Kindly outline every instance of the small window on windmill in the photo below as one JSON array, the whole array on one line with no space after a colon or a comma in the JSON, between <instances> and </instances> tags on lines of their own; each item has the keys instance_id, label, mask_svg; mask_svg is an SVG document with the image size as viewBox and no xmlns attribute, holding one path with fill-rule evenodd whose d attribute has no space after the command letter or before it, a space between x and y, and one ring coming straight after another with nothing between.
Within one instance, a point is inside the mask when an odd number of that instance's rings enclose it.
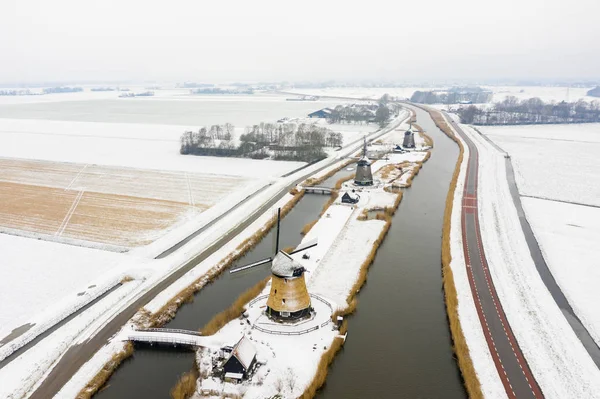
<instances>
[{"instance_id":1,"label":"small window on windmill","mask_svg":"<svg viewBox=\"0 0 600 399\"><path fill-rule=\"evenodd\" d=\"M285 304L285 299L282 299L282 304Z\"/></svg>"},{"instance_id":2,"label":"small window on windmill","mask_svg":"<svg viewBox=\"0 0 600 399\"><path fill-rule=\"evenodd\" d=\"M274 294L277 294L277 289L274 289Z\"/></svg>"}]
</instances>

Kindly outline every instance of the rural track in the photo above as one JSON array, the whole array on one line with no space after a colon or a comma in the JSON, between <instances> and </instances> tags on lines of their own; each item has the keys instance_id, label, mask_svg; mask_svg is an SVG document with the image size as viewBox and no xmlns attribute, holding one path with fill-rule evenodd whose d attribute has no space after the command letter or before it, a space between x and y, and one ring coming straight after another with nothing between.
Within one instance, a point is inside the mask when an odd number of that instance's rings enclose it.
<instances>
[{"instance_id":1,"label":"rural track","mask_svg":"<svg viewBox=\"0 0 600 399\"><path fill-rule=\"evenodd\" d=\"M51 371L46 374L41 382L29 396L30 399L45 399L54 397L80 368L91 359L93 355L135 315L137 311L189 271L218 250L246 228L263 214L290 190L300 182L339 161L341 157L336 157L318 170L304 174L289 185L283 188L268 201L252 213L243 221L203 251L178 268L142 295L104 325L93 337L82 343L70 347L55 364ZM374 140L391 131L401 124L406 118L395 122L373 135L369 140ZM356 141L345 147L350 153L354 152ZM204 231L208 226L205 226L200 230ZM184 241L189 241L189 236ZM196 236L198 232L191 234Z\"/></svg>"},{"instance_id":2,"label":"rural track","mask_svg":"<svg viewBox=\"0 0 600 399\"><path fill-rule=\"evenodd\" d=\"M467 144L469 151L469 156L461 209L461 225L464 253L467 273L477 312L488 347L499 376L509 399L520 398L527 398L540 399L544 397L516 340L506 316L493 283L482 243L478 212L477 180L478 176L478 151L475 145L456 123L452 121L453 126Z\"/></svg>"}]
</instances>

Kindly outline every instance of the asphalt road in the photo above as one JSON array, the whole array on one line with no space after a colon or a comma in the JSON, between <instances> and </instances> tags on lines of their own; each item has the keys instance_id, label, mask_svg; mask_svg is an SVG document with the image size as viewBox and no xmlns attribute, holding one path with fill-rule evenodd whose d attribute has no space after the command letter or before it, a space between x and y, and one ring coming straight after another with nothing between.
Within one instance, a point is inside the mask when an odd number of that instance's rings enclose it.
<instances>
[{"instance_id":1,"label":"asphalt road","mask_svg":"<svg viewBox=\"0 0 600 399\"><path fill-rule=\"evenodd\" d=\"M246 228L271 207L291 189L301 181L338 161L338 157L317 170L305 174L297 179L290 185L282 189L268 201L248 216L238 226L227 233L201 253L197 255L153 287L113 318L92 338L82 344L71 346L58 361L42 382L31 395L30 399L45 399L54 397L76 372L130 319L134 316L136 312L156 296L194 267L211 255ZM401 122L392 124L368 140L372 141L397 127ZM345 148L353 147L356 142L354 142Z\"/></svg>"},{"instance_id":2,"label":"asphalt road","mask_svg":"<svg viewBox=\"0 0 600 399\"><path fill-rule=\"evenodd\" d=\"M455 128L467 144L470 152L462 204L462 233L467 272L477 311L488 347L502 383L509 398L543 398L543 395L514 336L496 292L489 270L482 243L478 214L477 187L478 165L478 152L476 147L473 143L457 124L453 123Z\"/></svg>"}]
</instances>

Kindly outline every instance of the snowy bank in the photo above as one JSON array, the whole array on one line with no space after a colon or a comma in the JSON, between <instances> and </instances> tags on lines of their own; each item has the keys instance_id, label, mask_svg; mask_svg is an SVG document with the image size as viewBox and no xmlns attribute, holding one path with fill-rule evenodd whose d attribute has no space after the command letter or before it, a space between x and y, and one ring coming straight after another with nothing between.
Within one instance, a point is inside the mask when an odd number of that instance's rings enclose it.
<instances>
[{"instance_id":1,"label":"snowy bank","mask_svg":"<svg viewBox=\"0 0 600 399\"><path fill-rule=\"evenodd\" d=\"M487 141L468 126L464 126L464 130L472 139L479 151L478 201L483 243L494 285L518 343L536 379L546 398L597 398L600 391L600 372L573 331L541 279L532 259L520 225L517 211L511 197L507 180L504 156Z\"/></svg>"}]
</instances>

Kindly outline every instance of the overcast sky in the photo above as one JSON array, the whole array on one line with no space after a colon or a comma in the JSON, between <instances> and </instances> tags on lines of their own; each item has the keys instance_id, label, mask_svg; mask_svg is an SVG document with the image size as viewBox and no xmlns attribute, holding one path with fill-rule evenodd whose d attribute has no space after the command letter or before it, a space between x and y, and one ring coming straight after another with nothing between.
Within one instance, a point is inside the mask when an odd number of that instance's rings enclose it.
<instances>
[{"instance_id":1,"label":"overcast sky","mask_svg":"<svg viewBox=\"0 0 600 399\"><path fill-rule=\"evenodd\" d=\"M0 82L132 80L141 81L324 80L328 79L345 80L376 79L407 80L521 78L600 78L600 0L463 0L369 1L203 0L168 1L138 0L0 0Z\"/></svg>"}]
</instances>

